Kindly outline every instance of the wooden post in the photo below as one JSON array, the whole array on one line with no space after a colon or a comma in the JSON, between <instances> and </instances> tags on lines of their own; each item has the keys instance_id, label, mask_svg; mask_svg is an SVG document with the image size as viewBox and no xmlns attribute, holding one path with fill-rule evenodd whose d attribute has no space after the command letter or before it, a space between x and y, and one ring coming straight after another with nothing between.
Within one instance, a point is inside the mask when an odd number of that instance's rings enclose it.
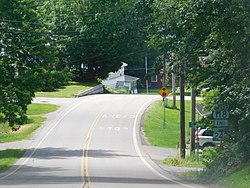
<instances>
[{"instance_id":1,"label":"wooden post","mask_svg":"<svg viewBox=\"0 0 250 188\"><path fill-rule=\"evenodd\" d=\"M173 100L173 104L172 106L175 110L176 108L176 90L175 92L176 88L176 77L174 73L172 73L172 88Z\"/></svg>"},{"instance_id":2,"label":"wooden post","mask_svg":"<svg viewBox=\"0 0 250 188\"><path fill-rule=\"evenodd\" d=\"M180 72L180 156L181 158L185 158L186 145L185 144L185 93L184 89L185 80L184 69L183 65L181 65Z\"/></svg>"},{"instance_id":3,"label":"wooden post","mask_svg":"<svg viewBox=\"0 0 250 188\"><path fill-rule=\"evenodd\" d=\"M196 89L194 88L192 88L191 93L191 114L190 118L191 117L190 121L194 123L195 121L195 114L196 98ZM195 128L190 128L190 152L193 153L195 152Z\"/></svg>"}]
</instances>

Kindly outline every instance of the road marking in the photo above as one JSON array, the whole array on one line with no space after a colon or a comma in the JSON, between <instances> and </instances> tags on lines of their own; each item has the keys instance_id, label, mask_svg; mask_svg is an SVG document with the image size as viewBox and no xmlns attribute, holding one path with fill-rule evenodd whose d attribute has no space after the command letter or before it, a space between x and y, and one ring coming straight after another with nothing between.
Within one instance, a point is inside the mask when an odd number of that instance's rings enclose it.
<instances>
[{"instance_id":1,"label":"road marking","mask_svg":"<svg viewBox=\"0 0 250 188\"><path fill-rule=\"evenodd\" d=\"M101 126L100 128L99 126L99 130L104 131L104 130L113 131L123 131L123 130L127 131L130 129L127 127L123 127L119 126L113 127L105 127Z\"/></svg>"},{"instance_id":2,"label":"road marking","mask_svg":"<svg viewBox=\"0 0 250 188\"><path fill-rule=\"evenodd\" d=\"M6 175L2 177L0 177L0 180L4 179L12 175L16 172L30 159L41 145L43 142L49 135L59 124L65 116L66 116L72 111L84 102L86 101L84 100L82 101L71 108L67 111L65 113L55 124L47 133L42 139L32 152L18 167Z\"/></svg>"},{"instance_id":3,"label":"road marking","mask_svg":"<svg viewBox=\"0 0 250 188\"><path fill-rule=\"evenodd\" d=\"M106 119L104 118L118 119L134 119L135 117L136 116L132 114L128 115L116 114L104 114L103 113L102 118Z\"/></svg>"},{"instance_id":4,"label":"road marking","mask_svg":"<svg viewBox=\"0 0 250 188\"><path fill-rule=\"evenodd\" d=\"M195 187L185 184L182 183L175 180L169 178L159 172L150 165L144 158L139 148L138 141L137 143L136 131L138 119L143 110L151 103L156 99L154 98L153 98L142 106L137 113L135 117L133 128L133 140L135 149L137 153L137 154L146 167L150 169L154 174L164 179L180 185L191 188L195 188Z\"/></svg>"},{"instance_id":5,"label":"road marking","mask_svg":"<svg viewBox=\"0 0 250 188\"><path fill-rule=\"evenodd\" d=\"M117 100L112 102L112 103L107 104L102 110L101 109L91 125L86 138L85 141L85 143L83 147L82 160L81 170L82 172L82 188L85 188L86 185L88 185L87 188L92 188L91 180L89 175L88 166L88 154L89 148L94 131L96 126L100 120L103 116L103 112L107 110L113 106L113 104L120 100L121 99L117 99Z\"/></svg>"}]
</instances>

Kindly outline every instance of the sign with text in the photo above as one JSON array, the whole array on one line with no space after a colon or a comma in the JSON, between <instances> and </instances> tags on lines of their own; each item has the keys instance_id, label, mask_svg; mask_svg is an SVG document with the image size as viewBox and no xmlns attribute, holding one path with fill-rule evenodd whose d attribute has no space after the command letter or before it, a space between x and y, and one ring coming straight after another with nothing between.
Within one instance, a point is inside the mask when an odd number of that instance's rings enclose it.
<instances>
[{"instance_id":1,"label":"sign with text","mask_svg":"<svg viewBox=\"0 0 250 188\"><path fill-rule=\"evenodd\" d=\"M228 127L228 120L220 120L216 119L218 120L214 120L214 127L218 127L219 128L220 127L225 128L223 127Z\"/></svg>"},{"instance_id":2,"label":"sign with text","mask_svg":"<svg viewBox=\"0 0 250 188\"><path fill-rule=\"evenodd\" d=\"M224 139L224 128L213 128L213 141L223 141Z\"/></svg>"},{"instance_id":3,"label":"sign with text","mask_svg":"<svg viewBox=\"0 0 250 188\"><path fill-rule=\"evenodd\" d=\"M213 118L217 120L224 120L229 118L229 112L225 110L217 110L213 111Z\"/></svg>"}]
</instances>

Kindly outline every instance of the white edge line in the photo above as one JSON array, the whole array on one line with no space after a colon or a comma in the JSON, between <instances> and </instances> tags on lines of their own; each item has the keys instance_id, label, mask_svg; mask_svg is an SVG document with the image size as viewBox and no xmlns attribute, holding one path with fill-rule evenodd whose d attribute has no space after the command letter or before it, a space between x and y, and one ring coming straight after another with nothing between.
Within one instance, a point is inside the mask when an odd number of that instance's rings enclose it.
<instances>
[{"instance_id":1,"label":"white edge line","mask_svg":"<svg viewBox=\"0 0 250 188\"><path fill-rule=\"evenodd\" d=\"M2 177L0 177L0 180L2 180L12 175L20 169L34 154L43 142L54 129L55 128L56 128L63 118L66 116L77 107L83 103L85 101L82 101L80 102L67 111L55 124L47 133L42 139L32 152L18 167L9 173Z\"/></svg>"},{"instance_id":2,"label":"white edge line","mask_svg":"<svg viewBox=\"0 0 250 188\"><path fill-rule=\"evenodd\" d=\"M195 188L194 187L171 179L162 174L156 170L146 161L142 155L142 154L139 148L138 141L137 143L136 131L138 119L141 113L145 108L148 105L153 102L156 98L153 98L142 106L137 113L134 121L133 132L133 138L134 146L138 156L139 156L141 160L147 168L148 168L156 175L161 177L162 178L175 183L186 187L193 188Z\"/></svg>"}]
</instances>

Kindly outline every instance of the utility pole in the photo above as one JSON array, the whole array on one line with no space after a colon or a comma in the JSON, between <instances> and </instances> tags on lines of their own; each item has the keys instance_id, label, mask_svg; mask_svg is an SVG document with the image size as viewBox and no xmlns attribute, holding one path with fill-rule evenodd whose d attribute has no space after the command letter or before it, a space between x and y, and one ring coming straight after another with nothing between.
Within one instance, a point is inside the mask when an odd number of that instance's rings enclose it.
<instances>
[{"instance_id":1,"label":"utility pole","mask_svg":"<svg viewBox=\"0 0 250 188\"><path fill-rule=\"evenodd\" d=\"M147 75L148 71L147 66L148 68L147 63L147 56L145 56L145 63L146 77L146 91L148 95L148 82Z\"/></svg>"},{"instance_id":2,"label":"utility pole","mask_svg":"<svg viewBox=\"0 0 250 188\"><path fill-rule=\"evenodd\" d=\"M163 87L166 87L166 67L167 55L165 52L164 57L164 70L163 73L164 71L163 75L164 73L163 77L164 76L163 80L164 78L163 83ZM163 128L167 127L166 126L166 108L165 110L166 106L166 101L165 100L167 99L163 98L163 102L164 114L164 119Z\"/></svg>"},{"instance_id":3,"label":"utility pole","mask_svg":"<svg viewBox=\"0 0 250 188\"><path fill-rule=\"evenodd\" d=\"M192 88L191 93L191 117L190 121L193 123L195 123L195 114L196 98L196 89L194 88ZM190 128L190 152L193 153L195 152L195 127L191 127L193 128Z\"/></svg>"},{"instance_id":4,"label":"utility pole","mask_svg":"<svg viewBox=\"0 0 250 188\"><path fill-rule=\"evenodd\" d=\"M172 107L175 108L176 108L176 77L174 73L174 72L172 72L172 89L173 99L173 103ZM172 65L172 71L175 71L174 70L174 65Z\"/></svg>"},{"instance_id":5,"label":"utility pole","mask_svg":"<svg viewBox=\"0 0 250 188\"><path fill-rule=\"evenodd\" d=\"M184 86L185 80L184 69L183 65L181 65L180 70L180 154L181 158L185 158L186 145L185 144L185 95Z\"/></svg>"}]
</instances>

